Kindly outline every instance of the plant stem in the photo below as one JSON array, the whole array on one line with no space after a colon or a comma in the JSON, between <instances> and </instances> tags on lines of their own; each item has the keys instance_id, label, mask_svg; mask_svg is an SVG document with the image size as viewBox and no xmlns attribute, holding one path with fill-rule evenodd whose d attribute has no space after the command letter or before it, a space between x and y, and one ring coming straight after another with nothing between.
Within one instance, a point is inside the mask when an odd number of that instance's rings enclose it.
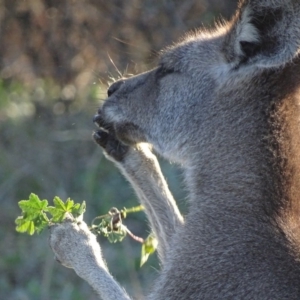
<instances>
[{"instance_id":1,"label":"plant stem","mask_svg":"<svg viewBox=\"0 0 300 300\"><path fill-rule=\"evenodd\" d=\"M127 209L127 208L124 209L126 213L132 213L139 212L144 210L144 207L141 205L137 206Z\"/></svg>"},{"instance_id":2,"label":"plant stem","mask_svg":"<svg viewBox=\"0 0 300 300\"><path fill-rule=\"evenodd\" d=\"M136 241L142 244L144 243L144 239L135 235L125 226L123 226L123 227L131 238Z\"/></svg>"},{"instance_id":3,"label":"plant stem","mask_svg":"<svg viewBox=\"0 0 300 300\"><path fill-rule=\"evenodd\" d=\"M92 226L96 220L101 219L105 217L109 217L109 214L105 214L105 215L98 216L93 219L91 223L92 223Z\"/></svg>"}]
</instances>

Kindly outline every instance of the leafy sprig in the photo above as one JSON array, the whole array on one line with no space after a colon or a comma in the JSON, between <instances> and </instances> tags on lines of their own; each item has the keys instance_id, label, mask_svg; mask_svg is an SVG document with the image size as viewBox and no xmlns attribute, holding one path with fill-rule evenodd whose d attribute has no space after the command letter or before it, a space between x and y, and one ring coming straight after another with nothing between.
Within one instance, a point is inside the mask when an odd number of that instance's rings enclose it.
<instances>
[{"instance_id":1,"label":"leafy sprig","mask_svg":"<svg viewBox=\"0 0 300 300\"><path fill-rule=\"evenodd\" d=\"M144 239L135 235L123 224L123 220L127 217L128 214L138 212L144 210L144 207L140 205L140 206L129 208L131 209L124 208L120 211L114 207L110 209L106 215L99 216L94 219L90 228L93 233L97 234L101 234L108 238L108 240L112 243L120 242L128 235L134 240L142 244L140 267L148 260L149 256L155 252L158 244L157 240L152 232L146 239ZM97 220L102 220L97 224L95 224Z\"/></svg>"},{"instance_id":2,"label":"leafy sprig","mask_svg":"<svg viewBox=\"0 0 300 300\"><path fill-rule=\"evenodd\" d=\"M69 197L65 203L57 196L53 200L54 206L48 206L48 200L42 200L35 194L31 193L28 200L21 200L18 204L22 211L22 215L18 217L15 221L16 225L16 231L23 233L27 233L31 235L35 233L39 233L47 227L55 223L60 223L66 218L67 214L69 214L76 219L80 217L85 211L86 204L84 200L81 204L75 203Z\"/></svg>"},{"instance_id":3,"label":"leafy sprig","mask_svg":"<svg viewBox=\"0 0 300 300\"><path fill-rule=\"evenodd\" d=\"M42 200L35 194L31 193L28 200L22 200L18 203L22 213L15 221L16 225L16 231L23 233L27 233L32 236L35 233L39 233L47 227L56 223L61 223L67 216L71 216L75 220L81 219L85 211L86 207L85 200L82 204L76 203L69 198L64 202L58 196L54 197L53 202L54 206L48 206L48 202L46 199ZM94 218L90 229L92 233L106 236L111 243L121 242L127 235L136 241L142 244L141 257L140 265L142 266L147 260L150 254L154 253L157 247L157 241L153 234L151 234L145 239L144 239L133 234L123 223L128 214L138 212L144 210L144 206L137 206L129 209L125 208L119 210L114 207L109 210L107 214Z\"/></svg>"}]
</instances>

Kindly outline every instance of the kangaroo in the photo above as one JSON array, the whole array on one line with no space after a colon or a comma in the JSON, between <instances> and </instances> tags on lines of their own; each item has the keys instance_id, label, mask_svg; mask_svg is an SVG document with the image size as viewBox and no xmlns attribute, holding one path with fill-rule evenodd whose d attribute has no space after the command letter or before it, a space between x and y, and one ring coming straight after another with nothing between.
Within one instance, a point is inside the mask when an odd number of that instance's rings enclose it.
<instances>
[{"instance_id":1,"label":"kangaroo","mask_svg":"<svg viewBox=\"0 0 300 300\"><path fill-rule=\"evenodd\" d=\"M93 119L100 129L94 133L94 139L103 148L107 158L112 160L131 183L145 209L151 227L159 242L158 253L161 264L161 272L150 293L146 298L151 300L182 299L280 299L300 299L300 129L300 0L245 0L239 2L237 11L230 22L217 25L214 30L204 30L186 36L181 42L162 51L158 67L145 73L115 82L108 88L108 99ZM114 279L107 268L95 236L89 232L86 224L67 221L51 228L50 243L56 257L63 265L73 268L77 274L89 283L102 299L131 299ZM162 174L154 152L182 166L186 186L189 192L188 203L189 211L183 219Z\"/></svg>"}]
</instances>

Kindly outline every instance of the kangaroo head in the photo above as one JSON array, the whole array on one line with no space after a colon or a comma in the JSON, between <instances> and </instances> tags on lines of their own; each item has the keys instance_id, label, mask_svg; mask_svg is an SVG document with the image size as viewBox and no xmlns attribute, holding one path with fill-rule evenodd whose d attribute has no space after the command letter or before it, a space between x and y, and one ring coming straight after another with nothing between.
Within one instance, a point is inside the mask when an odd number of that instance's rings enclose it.
<instances>
[{"instance_id":1,"label":"kangaroo head","mask_svg":"<svg viewBox=\"0 0 300 300\"><path fill-rule=\"evenodd\" d=\"M168 48L162 52L157 68L145 73L126 79L119 80L110 86L107 100L101 109L101 116L106 123L112 124L118 138L125 143L129 144L141 142L151 143L158 152L172 160L182 163L196 151L199 151L200 141L208 139L211 134L208 129L215 123L214 130L221 130L227 126L233 116L219 121L228 110L234 110L237 103L243 103L246 107L249 100L256 96L253 87L249 87L249 81L259 74L283 67L298 55L300 43L300 5L298 1L277 0L267 1L241 1L236 15L230 23L220 26L212 31L203 31L189 35L178 44ZM241 117L236 114L235 118Z\"/></svg>"}]
</instances>

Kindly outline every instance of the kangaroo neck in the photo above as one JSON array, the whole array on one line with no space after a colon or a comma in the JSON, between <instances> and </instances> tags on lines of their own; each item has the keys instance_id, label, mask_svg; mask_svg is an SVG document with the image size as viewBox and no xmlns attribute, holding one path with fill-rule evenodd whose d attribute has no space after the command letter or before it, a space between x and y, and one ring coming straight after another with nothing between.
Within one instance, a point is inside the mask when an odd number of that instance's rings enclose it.
<instances>
[{"instance_id":1,"label":"kangaroo neck","mask_svg":"<svg viewBox=\"0 0 300 300\"><path fill-rule=\"evenodd\" d=\"M224 110L221 102L219 110L225 113L218 115L215 126L211 126L207 140L202 141L203 148L197 154L197 161L187 169L186 180L191 196L191 208L200 213L218 216L218 218L230 220L228 226L232 226L231 222L235 222L236 226L246 225L253 228L259 223L269 225L277 230L284 232L293 245L299 248L300 240L300 136L299 124L300 114L298 97L293 88L293 82L286 83L284 77L289 76L297 80L299 76L283 73L282 78L277 78L275 73L261 74L270 76L270 81L266 83L266 88L253 93L252 98L242 100L238 98L231 108L238 118L232 119ZM275 98L270 92L271 88L267 85L278 84L280 91ZM226 91L221 99L226 102ZM286 73L293 72L291 68L287 68ZM224 222L223 227L228 223ZM216 217L215 222L219 222Z\"/></svg>"}]
</instances>

